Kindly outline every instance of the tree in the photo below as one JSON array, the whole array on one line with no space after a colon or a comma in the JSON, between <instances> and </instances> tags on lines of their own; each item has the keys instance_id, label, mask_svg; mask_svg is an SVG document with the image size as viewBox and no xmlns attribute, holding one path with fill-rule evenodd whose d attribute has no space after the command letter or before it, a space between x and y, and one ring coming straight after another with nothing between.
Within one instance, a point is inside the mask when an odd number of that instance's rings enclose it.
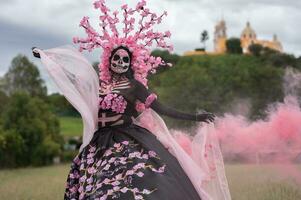
<instances>
[{"instance_id":1,"label":"tree","mask_svg":"<svg viewBox=\"0 0 301 200\"><path fill-rule=\"evenodd\" d=\"M242 54L243 50L242 52L241 42L239 38L231 38L226 41L226 45L227 53L234 54Z\"/></svg>"},{"instance_id":2,"label":"tree","mask_svg":"<svg viewBox=\"0 0 301 200\"><path fill-rule=\"evenodd\" d=\"M53 93L55 94L52 94L47 97L47 101L49 104L51 111L56 114L60 116L80 116L76 109L68 102L64 96L58 93Z\"/></svg>"},{"instance_id":3,"label":"tree","mask_svg":"<svg viewBox=\"0 0 301 200\"><path fill-rule=\"evenodd\" d=\"M258 44L253 44L249 46L249 50L251 54L257 57L259 57L261 54L263 49L262 45Z\"/></svg>"},{"instance_id":4,"label":"tree","mask_svg":"<svg viewBox=\"0 0 301 200\"><path fill-rule=\"evenodd\" d=\"M201 33L201 43L203 43L204 50L206 50L206 42L209 38L208 32L209 31L205 30Z\"/></svg>"},{"instance_id":5,"label":"tree","mask_svg":"<svg viewBox=\"0 0 301 200\"><path fill-rule=\"evenodd\" d=\"M11 140L16 140L15 143L23 146L19 148L21 152L21 156L15 155L17 157L11 158L16 161L14 166L42 165L51 163L53 158L54 157L59 155L63 145L63 139L60 134L59 122L56 116L50 112L49 106L42 100L36 97L30 97L28 93L22 92L17 92L12 95L8 104L2 116L3 120L3 132L11 132L17 135ZM9 148L4 148L4 155L10 155Z\"/></svg>"},{"instance_id":6,"label":"tree","mask_svg":"<svg viewBox=\"0 0 301 200\"><path fill-rule=\"evenodd\" d=\"M6 94L10 95L17 91L23 91L27 93L31 96L45 97L47 94L47 89L44 83L44 82L40 76L40 73L38 69L33 63L29 61L27 57L22 55L18 55L12 60L11 65L8 71L4 76L3 90L7 93Z\"/></svg>"},{"instance_id":7,"label":"tree","mask_svg":"<svg viewBox=\"0 0 301 200\"><path fill-rule=\"evenodd\" d=\"M268 62L272 64L273 66L278 67L289 67L287 66L293 67L297 67L297 60L294 56L294 55L287 54L283 53L273 53L275 54L271 54L268 58Z\"/></svg>"},{"instance_id":8,"label":"tree","mask_svg":"<svg viewBox=\"0 0 301 200\"><path fill-rule=\"evenodd\" d=\"M0 90L0 112L1 114L4 110L4 109L6 106L9 100L9 98L4 92Z\"/></svg>"},{"instance_id":9,"label":"tree","mask_svg":"<svg viewBox=\"0 0 301 200\"><path fill-rule=\"evenodd\" d=\"M267 57L274 54L278 54L280 52L278 51L277 51L268 47L263 47L262 51L262 55L265 57Z\"/></svg>"}]
</instances>

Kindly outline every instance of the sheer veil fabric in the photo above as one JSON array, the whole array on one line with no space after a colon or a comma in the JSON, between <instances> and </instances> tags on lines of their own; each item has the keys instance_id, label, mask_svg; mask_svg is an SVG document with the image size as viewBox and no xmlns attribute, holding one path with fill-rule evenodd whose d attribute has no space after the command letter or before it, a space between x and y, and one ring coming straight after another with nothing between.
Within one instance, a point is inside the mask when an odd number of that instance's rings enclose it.
<instances>
[{"instance_id":1,"label":"sheer veil fabric","mask_svg":"<svg viewBox=\"0 0 301 200\"><path fill-rule=\"evenodd\" d=\"M224 168L223 160L218 141L214 129L213 124L207 124L201 125L193 139L191 145L191 155L186 152L177 142L173 135L169 131L161 117L154 110L147 109L134 120L134 123L147 129L154 134L157 138L169 151L172 155L176 157L181 166L191 181L200 196L204 200L229 200L231 199ZM97 129L98 96L99 80L95 71L91 65L78 50L71 46L63 46L47 50L33 49L41 55L41 61L46 68L51 77L57 85L59 89L70 103L76 108L81 115L83 120L83 142L80 151L90 143L94 133Z\"/></svg>"},{"instance_id":2,"label":"sheer veil fabric","mask_svg":"<svg viewBox=\"0 0 301 200\"><path fill-rule=\"evenodd\" d=\"M98 96L99 80L96 73L90 63L86 59L78 50L71 46L64 46L47 50L34 49L40 54L42 63L46 68L51 77L54 81L60 90L66 98L75 108L81 114L83 121L83 142L80 151L87 145L88 145L93 136L93 134L97 129L98 100Z\"/></svg>"}]
</instances>

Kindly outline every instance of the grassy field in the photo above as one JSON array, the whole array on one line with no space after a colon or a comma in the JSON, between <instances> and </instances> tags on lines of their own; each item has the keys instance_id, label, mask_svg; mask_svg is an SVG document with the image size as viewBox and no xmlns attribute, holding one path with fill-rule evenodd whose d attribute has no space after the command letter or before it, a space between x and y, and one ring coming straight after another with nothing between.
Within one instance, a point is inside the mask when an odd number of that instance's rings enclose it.
<instances>
[{"instance_id":1,"label":"grassy field","mask_svg":"<svg viewBox=\"0 0 301 200\"><path fill-rule=\"evenodd\" d=\"M226 169L232 197L233 200L301 200L301 187L295 183L292 179L286 178L281 175L275 170L273 166L237 165L227 165ZM0 200L58 200L63 199L64 187L67 174L69 170L69 165L58 165L60 166L55 166L39 168L32 168L12 170L4 170L0 171Z\"/></svg>"},{"instance_id":2,"label":"grassy field","mask_svg":"<svg viewBox=\"0 0 301 200\"><path fill-rule=\"evenodd\" d=\"M81 136L82 134L83 127L82 123L82 119L81 118L71 117L60 117L59 120L60 120L61 134L66 137L77 136Z\"/></svg>"}]
</instances>

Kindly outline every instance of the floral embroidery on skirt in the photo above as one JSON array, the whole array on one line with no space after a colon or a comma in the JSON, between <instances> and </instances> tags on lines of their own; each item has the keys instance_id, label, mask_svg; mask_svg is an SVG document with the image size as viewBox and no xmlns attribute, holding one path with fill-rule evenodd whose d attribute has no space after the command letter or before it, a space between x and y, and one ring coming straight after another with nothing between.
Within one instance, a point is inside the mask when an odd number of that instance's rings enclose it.
<instances>
[{"instance_id":1,"label":"floral embroidery on skirt","mask_svg":"<svg viewBox=\"0 0 301 200\"><path fill-rule=\"evenodd\" d=\"M160 159L154 150L146 151L140 147L141 151L133 151L140 144L136 144L132 141L124 141L120 143L115 143L113 146L106 150L102 157L98 158L97 154L101 153L101 149L90 145L87 151L83 153L81 159L77 156L74 160L71 173L69 174L67 187L71 186L68 191L67 195L76 199L82 199L86 198L98 200L104 200L108 198L112 199L117 198L123 193L131 193L134 200L135 199L144 199L146 195L150 194L158 188L146 188L140 189L132 185L132 180L135 178L142 178L146 170L152 171L154 173L163 173L166 165L162 165L161 167L157 168L150 163L148 163L149 158L156 159ZM80 177L79 181L76 180ZM81 177L78 175L82 174Z\"/></svg>"}]
</instances>

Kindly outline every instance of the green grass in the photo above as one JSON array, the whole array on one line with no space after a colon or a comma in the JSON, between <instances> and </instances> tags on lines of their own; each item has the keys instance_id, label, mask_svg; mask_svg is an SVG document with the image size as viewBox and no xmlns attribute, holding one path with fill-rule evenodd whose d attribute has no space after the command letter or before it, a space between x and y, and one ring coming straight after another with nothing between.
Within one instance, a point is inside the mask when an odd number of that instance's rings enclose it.
<instances>
[{"instance_id":1,"label":"green grass","mask_svg":"<svg viewBox=\"0 0 301 200\"><path fill-rule=\"evenodd\" d=\"M38 168L29 168L13 170L0 170L0 199L3 200L59 200L63 199L65 181L69 170L67 165L62 165L58 166L54 166Z\"/></svg>"},{"instance_id":2,"label":"green grass","mask_svg":"<svg viewBox=\"0 0 301 200\"><path fill-rule=\"evenodd\" d=\"M264 165L266 166L244 165L227 165L226 170L232 197L233 200L301 200L301 187L293 180L284 176L280 175L274 166ZM69 165L60 165L58 166L54 166L39 168L31 168L12 170L4 170L0 171L0 200L58 200L63 199L66 177L69 170Z\"/></svg>"},{"instance_id":3,"label":"green grass","mask_svg":"<svg viewBox=\"0 0 301 200\"><path fill-rule=\"evenodd\" d=\"M226 168L227 176L232 198L232 200L301 200L301 188L299 184L291 177L287 176L283 170L285 167L269 165L227 165ZM297 170L300 175L301 172L300 167Z\"/></svg>"},{"instance_id":4,"label":"green grass","mask_svg":"<svg viewBox=\"0 0 301 200\"><path fill-rule=\"evenodd\" d=\"M60 117L59 120L60 120L61 134L66 137L79 136L83 135L82 134L83 127L82 120L81 118L73 117Z\"/></svg>"}]
</instances>

